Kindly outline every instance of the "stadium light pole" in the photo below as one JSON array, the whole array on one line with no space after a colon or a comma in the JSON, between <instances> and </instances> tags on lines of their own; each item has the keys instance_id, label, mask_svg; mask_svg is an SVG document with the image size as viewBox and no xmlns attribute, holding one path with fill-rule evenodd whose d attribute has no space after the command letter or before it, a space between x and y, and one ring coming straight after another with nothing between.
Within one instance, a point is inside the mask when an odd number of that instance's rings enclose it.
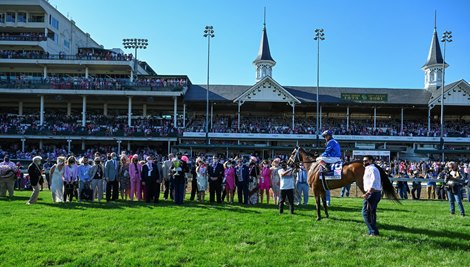
<instances>
[{"instance_id":1,"label":"stadium light pole","mask_svg":"<svg viewBox=\"0 0 470 267\"><path fill-rule=\"evenodd\" d=\"M450 31L445 31L442 36L441 41L444 45L443 60L442 65L443 73L442 77L441 96L441 106L440 127L440 135L441 153L442 153L441 157L441 161L444 161L444 138L443 140L444 134L443 136L444 128L444 103L445 71L445 66L446 48L446 44L452 42L452 32Z\"/></svg>"},{"instance_id":2,"label":"stadium light pole","mask_svg":"<svg viewBox=\"0 0 470 267\"><path fill-rule=\"evenodd\" d=\"M317 76L316 97L316 146L318 149L319 145L319 137L320 133L319 128L319 108L320 104L319 97L319 80L320 70L319 72L320 64L320 41L325 40L325 37L324 30L321 28L317 29L315 29L315 35L314 40L318 41L317 42Z\"/></svg>"},{"instance_id":3,"label":"stadium light pole","mask_svg":"<svg viewBox=\"0 0 470 267\"><path fill-rule=\"evenodd\" d=\"M210 82L209 84L210 78L210 49L210 42L211 38L215 37L214 32L213 26L205 26L204 33L203 37L207 38L208 42L207 51L207 78L206 99L206 122L205 120L206 128L205 126L206 134L206 143L209 143L208 132L209 134L209 92Z\"/></svg>"},{"instance_id":4,"label":"stadium light pole","mask_svg":"<svg viewBox=\"0 0 470 267\"><path fill-rule=\"evenodd\" d=\"M125 49L133 49L135 50L134 57L134 74L136 77L137 61L137 50L140 49L146 49L148 45L148 39L130 38L126 38L128 39L123 39L123 45Z\"/></svg>"}]
</instances>

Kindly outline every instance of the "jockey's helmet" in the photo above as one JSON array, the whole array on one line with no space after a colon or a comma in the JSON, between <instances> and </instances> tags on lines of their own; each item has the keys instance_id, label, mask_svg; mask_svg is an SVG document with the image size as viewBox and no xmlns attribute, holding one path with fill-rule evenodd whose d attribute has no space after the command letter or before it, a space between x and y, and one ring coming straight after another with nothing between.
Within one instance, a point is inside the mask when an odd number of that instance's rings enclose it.
<instances>
[{"instance_id":1,"label":"jockey's helmet","mask_svg":"<svg viewBox=\"0 0 470 267\"><path fill-rule=\"evenodd\" d=\"M332 137L333 135L332 131L330 130L326 130L320 135L323 137L328 136Z\"/></svg>"}]
</instances>

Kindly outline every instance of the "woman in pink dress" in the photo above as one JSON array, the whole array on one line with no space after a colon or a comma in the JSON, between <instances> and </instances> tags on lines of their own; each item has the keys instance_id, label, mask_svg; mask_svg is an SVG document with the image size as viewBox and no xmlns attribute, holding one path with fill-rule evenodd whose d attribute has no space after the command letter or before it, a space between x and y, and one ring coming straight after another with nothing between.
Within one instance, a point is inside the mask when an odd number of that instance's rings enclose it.
<instances>
[{"instance_id":1,"label":"woman in pink dress","mask_svg":"<svg viewBox=\"0 0 470 267\"><path fill-rule=\"evenodd\" d=\"M261 204L263 201L264 192L265 194L266 192L267 204L269 204L269 197L270 181L271 171L267 161L265 159L260 167L261 171L259 181L260 202Z\"/></svg>"},{"instance_id":2,"label":"woman in pink dress","mask_svg":"<svg viewBox=\"0 0 470 267\"><path fill-rule=\"evenodd\" d=\"M132 161L129 165L130 187L130 200L133 201L134 199L134 194L139 202L142 199L141 182L141 176L142 166L138 161L138 155L136 154L132 157Z\"/></svg>"},{"instance_id":3,"label":"woman in pink dress","mask_svg":"<svg viewBox=\"0 0 470 267\"><path fill-rule=\"evenodd\" d=\"M233 204L234 200L235 182L235 172L234 163L230 160L229 160L224 163L224 172L225 186L226 194L228 197L230 203Z\"/></svg>"}]
</instances>

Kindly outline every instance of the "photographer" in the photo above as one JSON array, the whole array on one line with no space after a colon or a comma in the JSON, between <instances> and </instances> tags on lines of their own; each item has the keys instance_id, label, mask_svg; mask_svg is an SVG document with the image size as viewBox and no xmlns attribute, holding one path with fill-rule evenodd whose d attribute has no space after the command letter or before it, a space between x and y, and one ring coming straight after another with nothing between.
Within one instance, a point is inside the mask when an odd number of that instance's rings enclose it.
<instances>
[{"instance_id":1,"label":"photographer","mask_svg":"<svg viewBox=\"0 0 470 267\"><path fill-rule=\"evenodd\" d=\"M454 162L449 162L448 166L449 168L448 172L446 172L445 179L445 184L447 189L447 193L450 205L450 213L455 215L455 201L458 204L461 216L465 216L464 208L462 202L461 194L460 192L463 186L464 180L462 173L458 168L457 164Z\"/></svg>"}]
</instances>

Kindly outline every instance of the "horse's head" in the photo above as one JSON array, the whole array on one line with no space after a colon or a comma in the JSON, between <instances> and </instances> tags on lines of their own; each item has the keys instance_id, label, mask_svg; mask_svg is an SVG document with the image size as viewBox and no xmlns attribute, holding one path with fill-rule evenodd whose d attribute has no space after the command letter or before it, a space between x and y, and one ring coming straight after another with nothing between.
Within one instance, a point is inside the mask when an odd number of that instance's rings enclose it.
<instances>
[{"instance_id":1,"label":"horse's head","mask_svg":"<svg viewBox=\"0 0 470 267\"><path fill-rule=\"evenodd\" d=\"M294 165L294 164L299 162L301 161L299 153L301 148L298 146L296 146L292 152L287 162L287 165L290 166Z\"/></svg>"}]
</instances>

